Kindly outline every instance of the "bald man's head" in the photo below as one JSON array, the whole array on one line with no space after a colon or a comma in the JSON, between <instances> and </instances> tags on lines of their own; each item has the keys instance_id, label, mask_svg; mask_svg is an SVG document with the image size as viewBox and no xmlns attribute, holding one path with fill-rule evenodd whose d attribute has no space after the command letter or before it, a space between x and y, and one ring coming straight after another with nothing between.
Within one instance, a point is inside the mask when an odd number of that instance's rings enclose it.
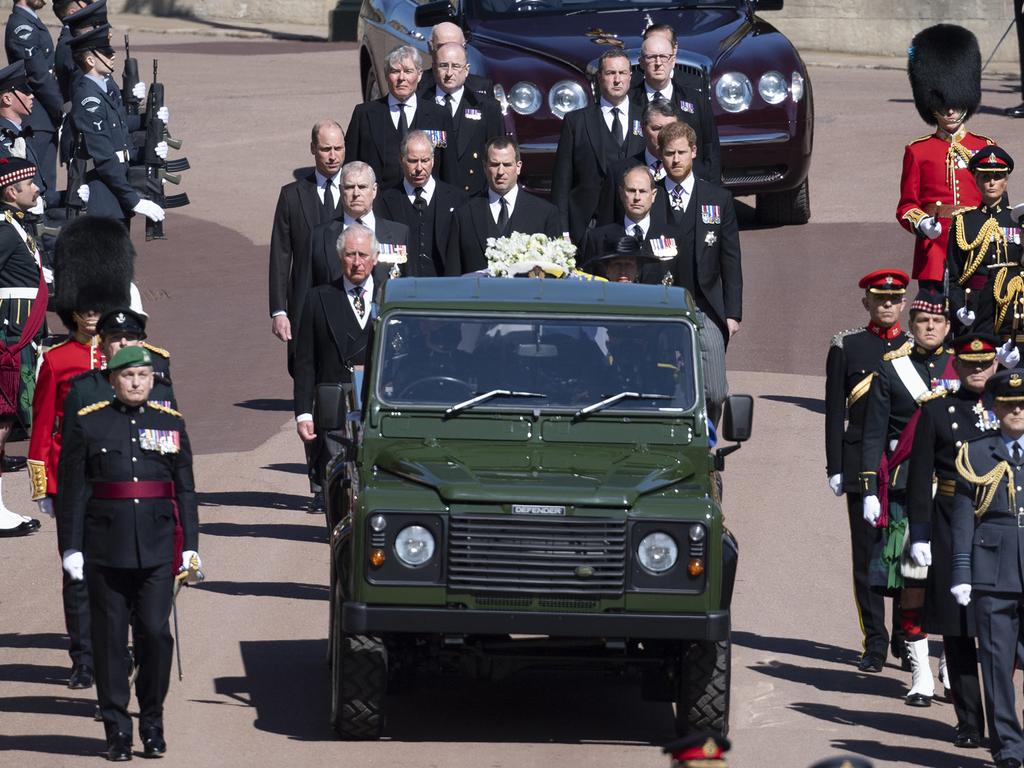
<instances>
[{"instance_id":1,"label":"bald man's head","mask_svg":"<svg viewBox=\"0 0 1024 768\"><path fill-rule=\"evenodd\" d=\"M451 22L441 22L433 27L428 44L431 54L435 52L443 45L450 43L455 43L461 46L465 46L465 38L462 29L458 25Z\"/></svg>"}]
</instances>

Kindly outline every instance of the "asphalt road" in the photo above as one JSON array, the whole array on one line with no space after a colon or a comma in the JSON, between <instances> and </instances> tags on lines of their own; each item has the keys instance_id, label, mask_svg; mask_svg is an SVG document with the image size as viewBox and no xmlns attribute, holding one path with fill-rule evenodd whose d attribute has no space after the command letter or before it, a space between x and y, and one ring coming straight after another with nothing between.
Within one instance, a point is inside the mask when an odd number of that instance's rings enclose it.
<instances>
[{"instance_id":1,"label":"asphalt road","mask_svg":"<svg viewBox=\"0 0 1024 768\"><path fill-rule=\"evenodd\" d=\"M668 764L657 746L672 737L669 705L644 704L636 690L613 678L565 673L525 675L496 683L433 680L393 699L385 741L342 744L329 731L326 650L328 560L323 521L306 514L302 451L290 421L290 390L282 344L270 335L266 299L267 246L278 187L309 162L307 130L322 115L346 120L359 95L351 46L268 40L233 40L178 34L134 34L133 47L145 73L157 55L168 90L172 133L184 138L193 169L185 177L192 206L170 212L167 242L139 243L138 275L151 317L151 339L172 351L176 387L197 454L206 583L181 597L183 682L172 681L166 716L170 766L252 766L296 764L523 767L565 765L654 767ZM745 321L729 353L732 389L756 395L755 438L730 459L725 479L728 523L741 541L741 560L733 609L732 766L805 766L825 756L844 752L866 756L880 766L984 766L988 753L952 750L952 706L939 700L931 709L908 709L902 702L908 675L891 666L880 676L857 673L858 631L851 598L845 507L826 488L823 464L823 363L831 334L862 322L855 279L876 266L909 266L912 241L893 219L903 143L926 132L910 102L906 75L898 69L865 68L850 59L811 67L818 118L811 182L813 219L806 227L744 230ZM54 525L46 520L39 535L0 543L0 763L22 767L95 765L103 745L101 726L91 720L91 691L68 691ZM971 124L1024 159L1024 131L996 111L1017 101L1010 77L996 73L984 79L984 108ZM5 500L14 509L30 511L27 477L20 473L5 477ZM1016 176L1009 192L1016 201L1024 192Z\"/></svg>"}]
</instances>

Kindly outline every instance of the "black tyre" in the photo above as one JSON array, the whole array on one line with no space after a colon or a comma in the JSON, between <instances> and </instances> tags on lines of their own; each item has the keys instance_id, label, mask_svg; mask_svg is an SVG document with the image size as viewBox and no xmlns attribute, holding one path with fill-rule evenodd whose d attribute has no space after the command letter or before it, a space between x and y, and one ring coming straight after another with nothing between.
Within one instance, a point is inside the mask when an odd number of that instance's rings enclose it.
<instances>
[{"instance_id":1,"label":"black tyre","mask_svg":"<svg viewBox=\"0 0 1024 768\"><path fill-rule=\"evenodd\" d=\"M809 180L805 179L799 187L781 192L758 194L756 204L756 216L758 223L766 225L794 225L808 223L810 216Z\"/></svg>"},{"instance_id":2,"label":"black tyre","mask_svg":"<svg viewBox=\"0 0 1024 768\"><path fill-rule=\"evenodd\" d=\"M384 724L384 699L388 681L386 649L379 639L365 636L345 634L340 625L341 610L336 610L331 644L332 660L331 679L331 726L343 740L374 740L379 738Z\"/></svg>"},{"instance_id":3,"label":"black tyre","mask_svg":"<svg viewBox=\"0 0 1024 768\"><path fill-rule=\"evenodd\" d=\"M681 736L692 731L713 731L727 736L729 725L729 712L731 665L731 648L729 640L717 642L696 641L690 644L680 661L679 687L675 718L676 732Z\"/></svg>"},{"instance_id":4,"label":"black tyre","mask_svg":"<svg viewBox=\"0 0 1024 768\"><path fill-rule=\"evenodd\" d=\"M366 80L364 86L364 102L369 102L378 99L382 96L373 65L371 63L368 68Z\"/></svg>"}]
</instances>

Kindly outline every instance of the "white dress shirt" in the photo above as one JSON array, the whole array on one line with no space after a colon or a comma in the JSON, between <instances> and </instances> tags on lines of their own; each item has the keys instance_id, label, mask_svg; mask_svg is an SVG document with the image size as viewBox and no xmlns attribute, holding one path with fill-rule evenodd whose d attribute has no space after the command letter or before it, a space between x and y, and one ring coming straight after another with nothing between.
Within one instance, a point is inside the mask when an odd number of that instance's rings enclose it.
<instances>
[{"instance_id":1,"label":"white dress shirt","mask_svg":"<svg viewBox=\"0 0 1024 768\"><path fill-rule=\"evenodd\" d=\"M499 218L501 207L499 202L500 198L493 190L488 189L488 198L493 220L497 224ZM508 215L510 220L513 214L518 194L518 186L515 186L503 196L506 201L508 206Z\"/></svg>"},{"instance_id":2,"label":"white dress shirt","mask_svg":"<svg viewBox=\"0 0 1024 768\"><path fill-rule=\"evenodd\" d=\"M673 89L671 79L664 88L657 90L645 82L645 87L648 103L653 103L655 93L660 93L664 101L669 104L672 104Z\"/></svg>"},{"instance_id":3,"label":"white dress shirt","mask_svg":"<svg viewBox=\"0 0 1024 768\"><path fill-rule=\"evenodd\" d=\"M451 94L450 109L452 116L454 117L458 109L462 99L465 87L461 86ZM444 106L444 100L446 93L441 87L436 87L436 103L440 106Z\"/></svg>"},{"instance_id":4,"label":"white dress shirt","mask_svg":"<svg viewBox=\"0 0 1024 768\"><path fill-rule=\"evenodd\" d=\"M624 219L624 227L626 234L635 237L634 229L638 224L643 231L645 241L650 234L651 226L651 218L649 213L644 219L638 222L633 222L627 215Z\"/></svg>"},{"instance_id":5,"label":"white dress shirt","mask_svg":"<svg viewBox=\"0 0 1024 768\"><path fill-rule=\"evenodd\" d=\"M422 196L427 205L430 205L436 185L434 178L431 175L423 186L423 191ZM403 179L403 185L405 193L410 203L414 205L415 197L415 187L409 183L407 179Z\"/></svg>"},{"instance_id":6,"label":"white dress shirt","mask_svg":"<svg viewBox=\"0 0 1024 768\"><path fill-rule=\"evenodd\" d=\"M340 199L340 182L341 170L340 167L338 171L331 179L331 192L335 209ZM327 178L317 170L315 172L315 178L318 196L322 205L324 201L324 195Z\"/></svg>"},{"instance_id":7,"label":"white dress shirt","mask_svg":"<svg viewBox=\"0 0 1024 768\"><path fill-rule=\"evenodd\" d=\"M613 104L602 97L600 101L600 106L606 127L611 131L612 124L614 117L611 112L612 108L619 108L619 121L623 127L623 135L628 138L630 129L629 122L629 102L628 97L624 98L620 104Z\"/></svg>"},{"instance_id":8,"label":"white dress shirt","mask_svg":"<svg viewBox=\"0 0 1024 768\"><path fill-rule=\"evenodd\" d=\"M371 209L367 213L360 217L363 225L375 233L375 217ZM347 212L345 211L343 221L343 229L346 229L357 222L355 217L353 217Z\"/></svg>"},{"instance_id":9,"label":"white dress shirt","mask_svg":"<svg viewBox=\"0 0 1024 768\"><path fill-rule=\"evenodd\" d=\"M406 106L405 110L406 121L411 130L417 106L417 98L415 92L404 103ZM397 105L401 102L392 95L388 94L388 101L392 122L395 128L398 129L400 111Z\"/></svg>"},{"instance_id":10,"label":"white dress shirt","mask_svg":"<svg viewBox=\"0 0 1024 768\"><path fill-rule=\"evenodd\" d=\"M672 193L677 186L682 188L683 192L682 197L683 211L687 210L694 186L695 182L694 174L692 172L679 184L678 184L666 176L665 183L666 192L669 194L669 203L671 207Z\"/></svg>"}]
</instances>

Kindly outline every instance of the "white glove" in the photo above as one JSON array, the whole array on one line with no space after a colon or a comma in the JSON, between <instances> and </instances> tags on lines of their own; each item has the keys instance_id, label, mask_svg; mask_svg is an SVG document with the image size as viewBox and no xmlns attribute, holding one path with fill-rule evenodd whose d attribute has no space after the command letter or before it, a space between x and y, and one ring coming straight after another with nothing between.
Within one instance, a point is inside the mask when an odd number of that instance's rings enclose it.
<instances>
[{"instance_id":1,"label":"white glove","mask_svg":"<svg viewBox=\"0 0 1024 768\"><path fill-rule=\"evenodd\" d=\"M828 484L834 495L838 497L843 494L843 477L841 473L832 476L828 478Z\"/></svg>"},{"instance_id":2,"label":"white glove","mask_svg":"<svg viewBox=\"0 0 1024 768\"><path fill-rule=\"evenodd\" d=\"M188 570L191 566L192 559L195 558L197 565L196 570L200 570L202 566L202 562L197 552L192 550L187 550L182 552L182 566L181 570Z\"/></svg>"},{"instance_id":3,"label":"white glove","mask_svg":"<svg viewBox=\"0 0 1024 768\"><path fill-rule=\"evenodd\" d=\"M942 224L933 217L927 217L919 221L917 228L919 232L929 239L934 239L940 236L942 232Z\"/></svg>"},{"instance_id":4,"label":"white glove","mask_svg":"<svg viewBox=\"0 0 1024 768\"><path fill-rule=\"evenodd\" d=\"M38 500L37 503L40 513L48 516L51 518L55 517L55 513L53 501L50 497L45 497Z\"/></svg>"},{"instance_id":5,"label":"white glove","mask_svg":"<svg viewBox=\"0 0 1024 768\"><path fill-rule=\"evenodd\" d=\"M132 92L132 96L136 99L140 100L146 98L146 87L145 83L140 81L136 83L133 87Z\"/></svg>"},{"instance_id":6,"label":"white glove","mask_svg":"<svg viewBox=\"0 0 1024 768\"><path fill-rule=\"evenodd\" d=\"M926 567L931 565L932 561L930 542L916 542L911 544L910 551L910 556L915 565L922 567Z\"/></svg>"},{"instance_id":7,"label":"white glove","mask_svg":"<svg viewBox=\"0 0 1024 768\"><path fill-rule=\"evenodd\" d=\"M1000 364L1007 368L1015 368L1020 361L1020 352L1013 343L1012 338L997 350L996 358Z\"/></svg>"},{"instance_id":8,"label":"white glove","mask_svg":"<svg viewBox=\"0 0 1024 768\"><path fill-rule=\"evenodd\" d=\"M163 221L165 217L164 209L159 206L155 203L146 199L140 199L133 209L134 212L142 215L155 222Z\"/></svg>"},{"instance_id":9,"label":"white glove","mask_svg":"<svg viewBox=\"0 0 1024 768\"><path fill-rule=\"evenodd\" d=\"M867 495L863 497L862 506L864 520L873 527L875 527L881 515L880 503L878 497L873 495Z\"/></svg>"},{"instance_id":10,"label":"white glove","mask_svg":"<svg viewBox=\"0 0 1024 768\"><path fill-rule=\"evenodd\" d=\"M166 159L168 152L168 145L165 141L161 141L156 144L154 149L155 153L158 157L162 159Z\"/></svg>"},{"instance_id":11,"label":"white glove","mask_svg":"<svg viewBox=\"0 0 1024 768\"><path fill-rule=\"evenodd\" d=\"M158 119L162 121L165 125L169 123L169 109L165 106L161 106L157 111L156 115Z\"/></svg>"},{"instance_id":12,"label":"white glove","mask_svg":"<svg viewBox=\"0 0 1024 768\"><path fill-rule=\"evenodd\" d=\"M53 270L43 265L42 270L43 274L45 283L52 285L54 280Z\"/></svg>"},{"instance_id":13,"label":"white glove","mask_svg":"<svg viewBox=\"0 0 1024 768\"><path fill-rule=\"evenodd\" d=\"M972 588L970 584L958 584L951 587L950 591L959 605L966 606L970 603Z\"/></svg>"},{"instance_id":14,"label":"white glove","mask_svg":"<svg viewBox=\"0 0 1024 768\"><path fill-rule=\"evenodd\" d=\"M62 567L73 581L82 581L84 578L84 557L80 550L68 549L63 553L62 562Z\"/></svg>"},{"instance_id":15,"label":"white glove","mask_svg":"<svg viewBox=\"0 0 1024 768\"><path fill-rule=\"evenodd\" d=\"M974 312L965 307L962 307L956 311L956 318L965 326L970 326L975 322L976 316Z\"/></svg>"},{"instance_id":16,"label":"white glove","mask_svg":"<svg viewBox=\"0 0 1024 768\"><path fill-rule=\"evenodd\" d=\"M39 215L43 215L45 207L45 202L41 194L36 200L32 207L28 209L28 213Z\"/></svg>"},{"instance_id":17,"label":"white glove","mask_svg":"<svg viewBox=\"0 0 1024 768\"><path fill-rule=\"evenodd\" d=\"M90 190L88 184L82 184L77 190L77 194L82 201L87 204L89 200L90 194Z\"/></svg>"}]
</instances>

